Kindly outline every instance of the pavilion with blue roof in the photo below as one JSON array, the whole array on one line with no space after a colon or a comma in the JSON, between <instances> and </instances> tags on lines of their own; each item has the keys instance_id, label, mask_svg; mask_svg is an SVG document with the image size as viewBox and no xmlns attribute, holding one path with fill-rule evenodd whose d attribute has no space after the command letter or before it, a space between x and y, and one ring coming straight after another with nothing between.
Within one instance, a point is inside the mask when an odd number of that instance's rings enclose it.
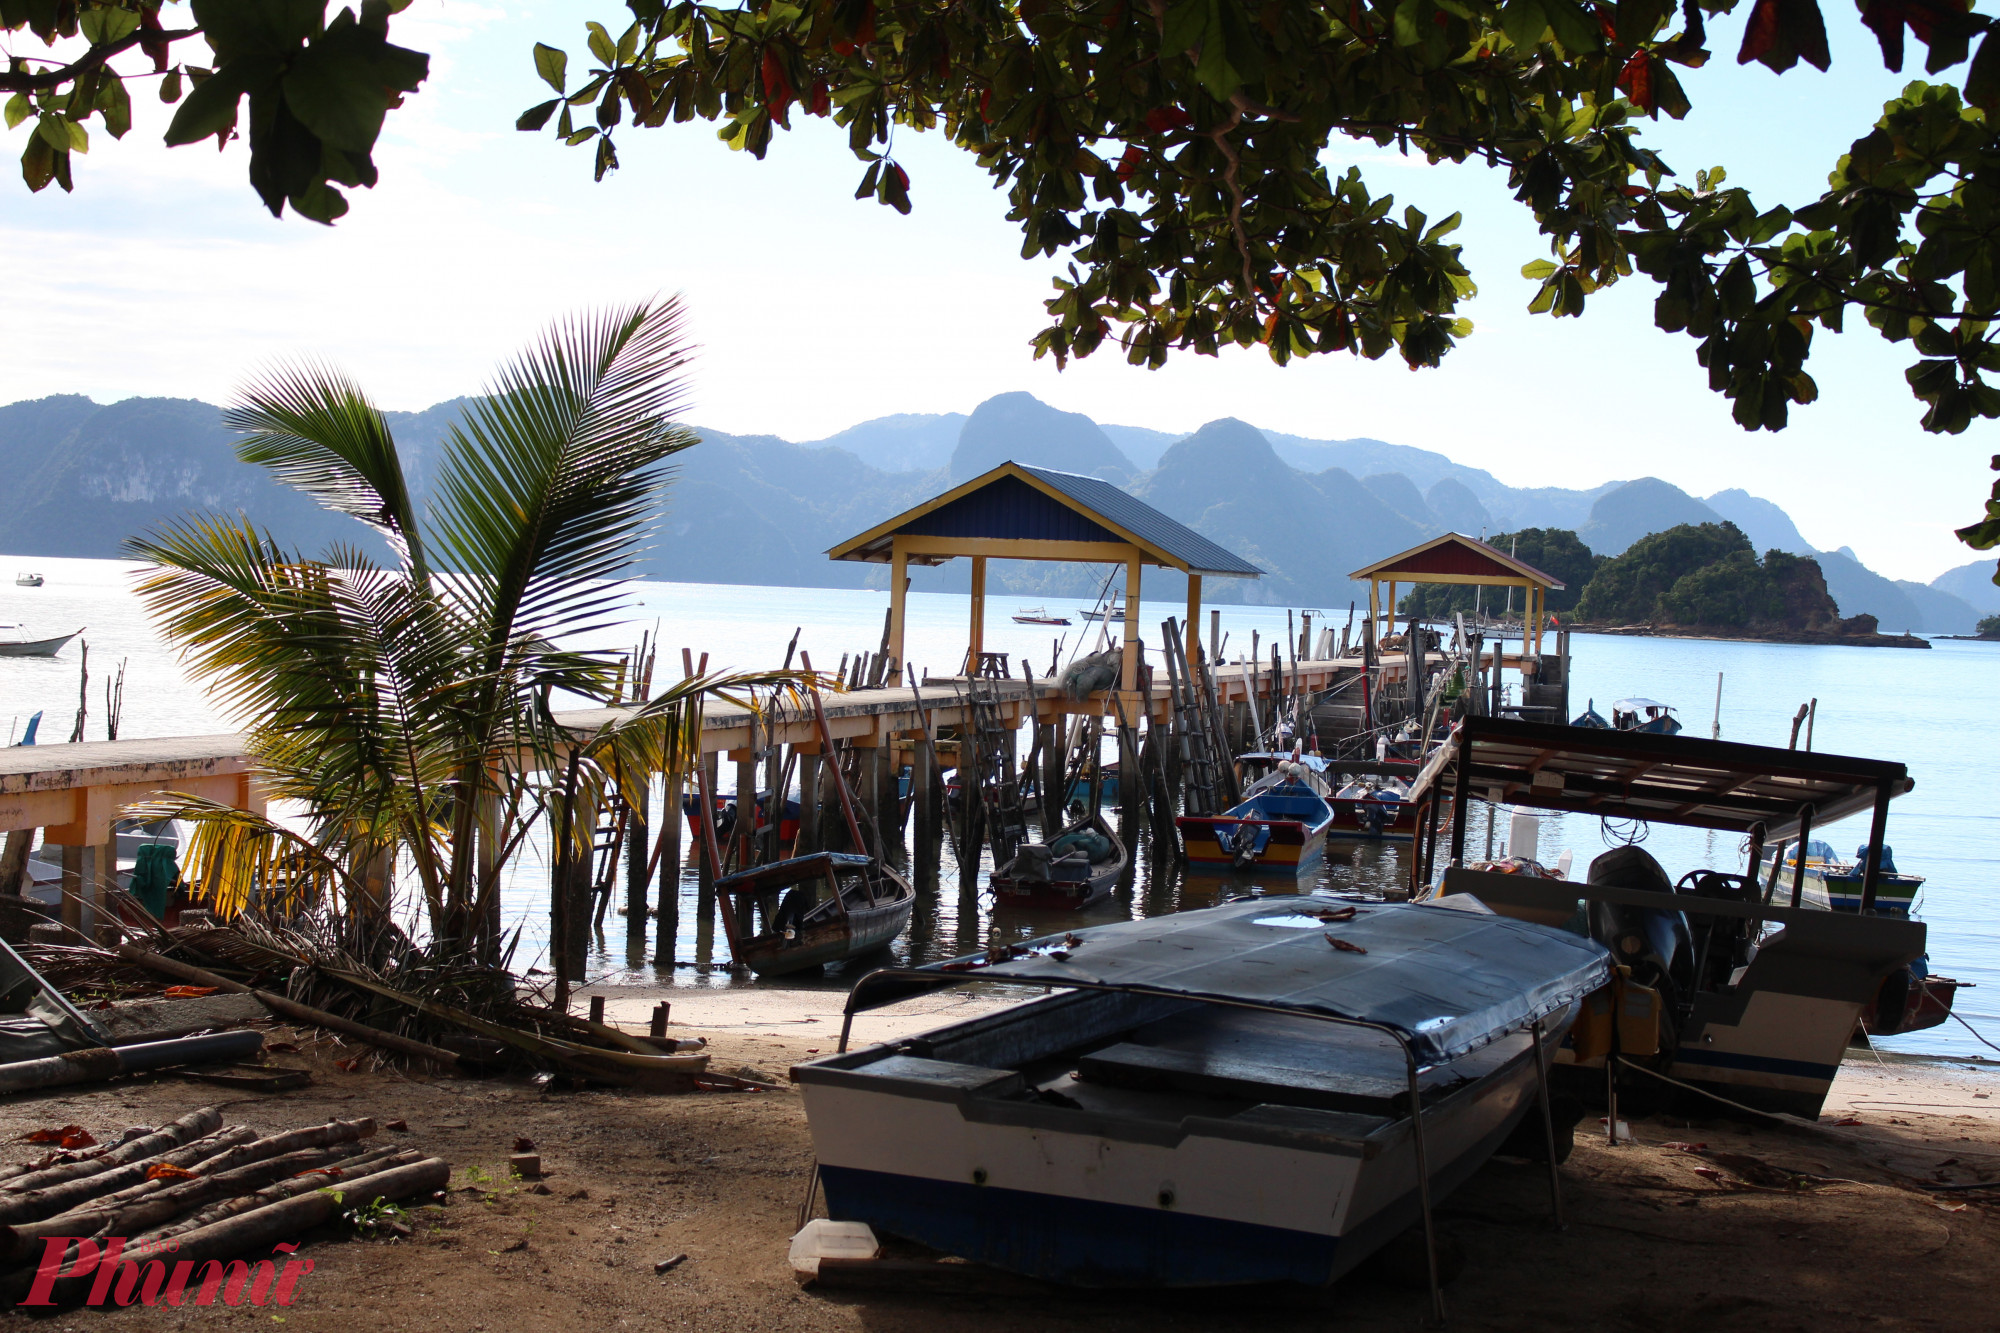
<instances>
[{"instance_id":1,"label":"pavilion with blue roof","mask_svg":"<svg viewBox=\"0 0 2000 1333\"><path fill-rule=\"evenodd\" d=\"M1136 692L1142 565L1176 569L1188 575L1187 646L1191 658L1198 652L1197 632L1203 575L1256 579L1263 570L1102 479L1008 461L830 549L829 558L891 564L889 652L899 674L902 666L908 565L937 565L961 556L971 558L971 628L966 670L975 671L982 655L987 561L992 558L1117 564L1125 566L1123 691Z\"/></svg>"}]
</instances>

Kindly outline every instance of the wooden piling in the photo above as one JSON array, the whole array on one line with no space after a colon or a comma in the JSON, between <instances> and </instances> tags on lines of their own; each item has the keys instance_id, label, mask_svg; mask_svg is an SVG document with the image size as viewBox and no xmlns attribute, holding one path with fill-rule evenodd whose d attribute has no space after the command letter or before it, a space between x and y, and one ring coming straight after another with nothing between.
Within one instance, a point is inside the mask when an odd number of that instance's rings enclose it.
<instances>
[{"instance_id":1,"label":"wooden piling","mask_svg":"<svg viewBox=\"0 0 2000 1333\"><path fill-rule=\"evenodd\" d=\"M789 855L803 855L819 850L822 844L819 834L819 818L822 757L815 747L796 746L800 811L796 841Z\"/></svg>"},{"instance_id":2,"label":"wooden piling","mask_svg":"<svg viewBox=\"0 0 2000 1333\"><path fill-rule=\"evenodd\" d=\"M933 746L921 743L915 750L912 768L912 807L914 827L913 865L915 886L922 891L935 891L938 886L943 835L940 815L942 804L941 779Z\"/></svg>"},{"instance_id":3,"label":"wooden piling","mask_svg":"<svg viewBox=\"0 0 2000 1333\"><path fill-rule=\"evenodd\" d=\"M626 798L629 814L626 844L627 908L627 936L643 936L648 905L652 847L649 835L651 803L651 773L641 775Z\"/></svg>"},{"instance_id":4,"label":"wooden piling","mask_svg":"<svg viewBox=\"0 0 2000 1333\"><path fill-rule=\"evenodd\" d=\"M750 749L731 753L736 763L736 819L734 827L733 850L724 850L725 859L733 857L735 868L747 868L757 863L755 832L758 809L757 797L758 767L756 750Z\"/></svg>"}]
</instances>

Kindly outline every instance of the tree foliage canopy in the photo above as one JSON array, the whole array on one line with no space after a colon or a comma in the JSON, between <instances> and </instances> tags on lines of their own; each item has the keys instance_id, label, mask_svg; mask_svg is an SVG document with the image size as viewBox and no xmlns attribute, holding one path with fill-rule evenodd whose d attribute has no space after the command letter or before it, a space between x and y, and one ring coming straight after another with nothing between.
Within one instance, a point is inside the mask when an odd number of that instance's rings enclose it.
<instances>
[{"instance_id":1,"label":"tree foliage canopy","mask_svg":"<svg viewBox=\"0 0 2000 1333\"><path fill-rule=\"evenodd\" d=\"M1828 634L1840 630L1840 615L1816 560L1772 549L1760 563L1748 538L1731 522L1679 526L1646 536L1622 554L1603 561L1583 593L1576 612L1587 620L1626 624L1646 622L1680 626L1731 629L1779 628Z\"/></svg>"},{"instance_id":2,"label":"tree foliage canopy","mask_svg":"<svg viewBox=\"0 0 2000 1333\"><path fill-rule=\"evenodd\" d=\"M907 213L913 186L894 154L898 132L941 130L1004 187L1024 254L1067 258L1034 350L1063 362L1114 341L1132 363L1158 367L1174 351L1262 345L1275 360L1340 351L1434 367L1471 328L1458 309L1475 288L1451 235L1459 215L1435 221L1370 189L1360 169L1329 170L1328 145L1351 140L1451 163L1491 163L1547 238L1553 257L1528 264L1535 312L1580 316L1593 292L1638 272L1657 284L1656 324L1696 339L1696 355L1743 428L1777 430L1818 391L1806 367L1816 329L1839 331L1852 313L1913 353L1907 377L1927 430L1954 434L2000 411L2000 341L2000 149L1988 113L2000 108L2000 40L1967 0L1858 0L1888 68L1902 70L1914 34L1930 75L1963 67L1958 84L1918 82L1863 119L1819 199L1759 203L1716 168L1680 178L1639 139L1639 120L1690 111L1675 69L1707 62L1706 16L1750 9L1738 63L1830 65L1824 17L1811 0L1093 0L751 0L729 6L630 0L622 33L587 23L588 67L572 82L566 51L537 45L534 64L558 95L523 113L518 124L592 149L597 177L616 167L620 128L711 120L727 144L759 156L798 116L832 119L864 164L857 193Z\"/></svg>"},{"instance_id":3,"label":"tree foliage canopy","mask_svg":"<svg viewBox=\"0 0 2000 1333\"><path fill-rule=\"evenodd\" d=\"M288 206L301 215L328 224L348 210L340 187L373 186L379 177L371 154L387 113L428 76L428 56L388 42L388 20L412 0L362 0L358 13L345 7L328 20L326 0L178 0L171 16L188 24L170 28L161 19L167 0L0 0L0 31L26 31L64 54L46 59L13 54L0 81L10 131L33 119L20 162L29 189L74 188L73 156L89 152L91 119L115 139L131 128L131 81L157 76L160 100L178 106L164 138L170 146L215 139L219 147L248 134L250 183L275 217ZM200 35L211 53L204 61L177 59L176 45ZM136 49L148 70L119 72L111 60Z\"/></svg>"}]
</instances>

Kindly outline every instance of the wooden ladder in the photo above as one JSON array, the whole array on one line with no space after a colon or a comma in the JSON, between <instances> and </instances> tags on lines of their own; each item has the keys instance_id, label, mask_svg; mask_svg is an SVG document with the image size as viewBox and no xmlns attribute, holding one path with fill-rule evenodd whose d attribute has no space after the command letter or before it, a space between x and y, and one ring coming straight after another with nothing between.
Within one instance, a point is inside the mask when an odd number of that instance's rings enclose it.
<instances>
[{"instance_id":1,"label":"wooden ladder","mask_svg":"<svg viewBox=\"0 0 2000 1333\"><path fill-rule=\"evenodd\" d=\"M1185 790L1184 812L1197 815L1217 814L1226 808L1221 799L1221 782L1215 758L1215 738L1210 737L1206 709L1198 695L1199 685L1193 680L1177 622L1170 618L1162 624L1164 656L1167 663L1175 733Z\"/></svg>"}]
</instances>

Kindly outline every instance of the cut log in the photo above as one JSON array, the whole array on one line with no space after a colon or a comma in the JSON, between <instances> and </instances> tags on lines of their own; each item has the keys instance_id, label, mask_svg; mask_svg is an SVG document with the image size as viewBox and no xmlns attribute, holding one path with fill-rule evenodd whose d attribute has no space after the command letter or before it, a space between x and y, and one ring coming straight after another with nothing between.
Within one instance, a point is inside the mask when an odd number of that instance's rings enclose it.
<instances>
[{"instance_id":1,"label":"cut log","mask_svg":"<svg viewBox=\"0 0 2000 1333\"><path fill-rule=\"evenodd\" d=\"M118 955L152 970L197 985L253 995L271 1011L291 1020L318 1026L350 1036L387 1051L427 1060L447 1068L458 1068L458 1056L446 1050L380 1030L298 1002L221 977L203 969L158 955L133 944L119 946Z\"/></svg>"},{"instance_id":2,"label":"cut log","mask_svg":"<svg viewBox=\"0 0 2000 1333\"><path fill-rule=\"evenodd\" d=\"M235 1146L253 1141L258 1137L255 1132L244 1126L232 1126L179 1149L143 1160L148 1169L157 1164L169 1165L197 1172L201 1171L206 1163ZM173 1182L145 1180L93 1199L89 1207L98 1208L150 1194Z\"/></svg>"},{"instance_id":3,"label":"cut log","mask_svg":"<svg viewBox=\"0 0 2000 1333\"><path fill-rule=\"evenodd\" d=\"M400 1166L424 1160L422 1150L384 1146L351 1161L344 1161L281 1180L252 1193L214 1202L181 1219L143 1234L145 1238L155 1240L178 1235L308 1192L342 1185L342 1181L355 1180Z\"/></svg>"},{"instance_id":4,"label":"cut log","mask_svg":"<svg viewBox=\"0 0 2000 1333\"><path fill-rule=\"evenodd\" d=\"M222 1125L219 1108L208 1106L189 1113L160 1129L118 1145L88 1160L69 1163L26 1174L0 1184L0 1203L17 1193L44 1188L66 1181L103 1172L132 1161L140 1160L213 1134Z\"/></svg>"},{"instance_id":5,"label":"cut log","mask_svg":"<svg viewBox=\"0 0 2000 1333\"><path fill-rule=\"evenodd\" d=\"M129 1190L44 1219L0 1228L0 1263L15 1263L35 1257L43 1238L50 1236L128 1235L172 1220L214 1200L252 1193L279 1180L340 1162L364 1151L353 1143L344 1143L329 1147L305 1149L194 1180L168 1178L144 1182L145 1194Z\"/></svg>"},{"instance_id":6,"label":"cut log","mask_svg":"<svg viewBox=\"0 0 2000 1333\"><path fill-rule=\"evenodd\" d=\"M41 1220L76 1208L82 1203L145 1181L154 1162L142 1158L95 1175L0 1199L0 1222L14 1225ZM365 1118L352 1121L337 1121L271 1136L236 1146L215 1155L210 1164L211 1172L275 1157L291 1151L370 1137L375 1131L374 1120Z\"/></svg>"},{"instance_id":7,"label":"cut log","mask_svg":"<svg viewBox=\"0 0 2000 1333\"><path fill-rule=\"evenodd\" d=\"M103 1081L126 1074L190 1064L237 1061L254 1055L262 1049L262 1034L251 1031L231 1031L163 1041L69 1051L53 1056L0 1065L0 1093L12 1093L46 1087Z\"/></svg>"}]
</instances>

